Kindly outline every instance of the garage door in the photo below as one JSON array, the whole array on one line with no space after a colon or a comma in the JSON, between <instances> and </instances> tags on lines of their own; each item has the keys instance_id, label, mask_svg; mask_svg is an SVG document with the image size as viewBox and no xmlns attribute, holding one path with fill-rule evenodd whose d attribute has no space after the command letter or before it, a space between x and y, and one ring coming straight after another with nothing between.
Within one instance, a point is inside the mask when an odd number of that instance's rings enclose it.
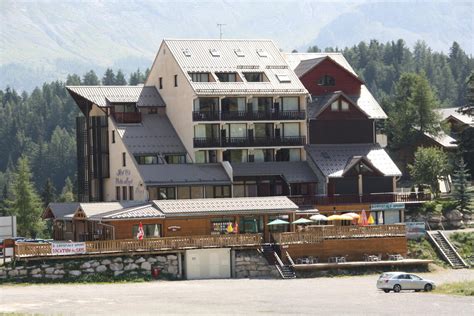
<instances>
[{"instance_id":1,"label":"garage door","mask_svg":"<svg viewBox=\"0 0 474 316\"><path fill-rule=\"evenodd\" d=\"M231 269L230 248L217 248L215 249L203 249L187 250L185 253L185 271L187 279L203 279L226 278L231 278Z\"/></svg>"}]
</instances>

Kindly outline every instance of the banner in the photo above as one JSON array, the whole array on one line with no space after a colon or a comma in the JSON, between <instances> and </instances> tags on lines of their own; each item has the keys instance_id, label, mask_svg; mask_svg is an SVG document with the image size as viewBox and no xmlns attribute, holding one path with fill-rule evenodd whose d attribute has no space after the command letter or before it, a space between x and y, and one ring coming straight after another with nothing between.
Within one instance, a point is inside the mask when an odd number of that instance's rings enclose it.
<instances>
[{"instance_id":1,"label":"banner","mask_svg":"<svg viewBox=\"0 0 474 316\"><path fill-rule=\"evenodd\" d=\"M66 255L77 254L81 254L86 252L86 246L85 242L64 242L58 243L54 242L56 243L52 243L52 254L55 255Z\"/></svg>"},{"instance_id":2,"label":"banner","mask_svg":"<svg viewBox=\"0 0 474 316\"><path fill-rule=\"evenodd\" d=\"M383 203L373 204L371 205L371 209L372 211L387 210L397 210L406 208L404 203L394 202L392 203Z\"/></svg>"},{"instance_id":3,"label":"banner","mask_svg":"<svg viewBox=\"0 0 474 316\"><path fill-rule=\"evenodd\" d=\"M425 227L425 223L423 222L405 222L406 228L406 233L407 239L420 239L424 237L426 232Z\"/></svg>"}]
</instances>

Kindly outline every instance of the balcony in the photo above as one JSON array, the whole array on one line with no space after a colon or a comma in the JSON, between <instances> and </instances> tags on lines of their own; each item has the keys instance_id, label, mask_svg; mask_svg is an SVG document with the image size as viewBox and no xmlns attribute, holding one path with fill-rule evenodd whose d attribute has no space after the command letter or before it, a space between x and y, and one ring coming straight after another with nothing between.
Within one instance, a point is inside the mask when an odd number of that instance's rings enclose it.
<instances>
[{"instance_id":1,"label":"balcony","mask_svg":"<svg viewBox=\"0 0 474 316\"><path fill-rule=\"evenodd\" d=\"M420 203L431 200L431 195L427 193L417 193L419 194L411 193L388 192L384 193L375 193L363 195L338 194L331 196L320 195L314 196L288 196L296 205L302 206L329 205L336 204L344 204L367 203L389 203L393 202L408 203Z\"/></svg>"},{"instance_id":2,"label":"balcony","mask_svg":"<svg viewBox=\"0 0 474 316\"><path fill-rule=\"evenodd\" d=\"M293 136L291 137L257 137L253 138L243 137L228 137L224 139L214 138L194 138L194 148L204 148L227 147L259 147L292 146L304 146L306 142L306 136Z\"/></svg>"},{"instance_id":3,"label":"balcony","mask_svg":"<svg viewBox=\"0 0 474 316\"><path fill-rule=\"evenodd\" d=\"M224 111L220 112L216 111L193 111L193 121L255 121L278 120L278 121L285 120L304 120L306 117L306 111L294 111Z\"/></svg>"},{"instance_id":4,"label":"balcony","mask_svg":"<svg viewBox=\"0 0 474 316\"><path fill-rule=\"evenodd\" d=\"M116 122L119 123L140 123L141 121L141 113L139 112L113 112L112 115Z\"/></svg>"}]
</instances>

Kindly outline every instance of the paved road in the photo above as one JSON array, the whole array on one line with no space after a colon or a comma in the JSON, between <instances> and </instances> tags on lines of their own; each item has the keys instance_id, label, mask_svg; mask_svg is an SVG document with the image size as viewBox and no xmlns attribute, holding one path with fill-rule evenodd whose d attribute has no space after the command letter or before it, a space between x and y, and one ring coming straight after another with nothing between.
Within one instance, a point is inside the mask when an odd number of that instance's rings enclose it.
<instances>
[{"instance_id":1,"label":"paved road","mask_svg":"<svg viewBox=\"0 0 474 316\"><path fill-rule=\"evenodd\" d=\"M132 314L136 315L163 314L295 314L314 314L329 313L337 315L345 314L364 315L427 315L473 315L474 307L474 298L442 295L431 293L416 293L412 292L386 294L375 289L376 275L367 276L286 280L212 280L190 281L107 284L88 284L32 285L28 286L16 285L0 286L0 312L7 312L45 314L115 315ZM449 270L432 273L420 274L439 283L466 280L474 280L474 270Z\"/></svg>"}]
</instances>

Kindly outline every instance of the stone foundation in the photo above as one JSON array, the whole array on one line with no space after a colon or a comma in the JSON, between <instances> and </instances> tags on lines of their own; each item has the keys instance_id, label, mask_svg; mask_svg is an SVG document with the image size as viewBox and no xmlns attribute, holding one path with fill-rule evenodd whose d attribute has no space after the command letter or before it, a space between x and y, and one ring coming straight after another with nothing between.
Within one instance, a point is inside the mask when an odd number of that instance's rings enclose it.
<instances>
[{"instance_id":1,"label":"stone foundation","mask_svg":"<svg viewBox=\"0 0 474 316\"><path fill-rule=\"evenodd\" d=\"M235 253L235 278L280 278L280 274L274 265L269 265L265 258L264 258L262 254L255 250L236 250Z\"/></svg>"},{"instance_id":2,"label":"stone foundation","mask_svg":"<svg viewBox=\"0 0 474 316\"><path fill-rule=\"evenodd\" d=\"M179 270L178 258L176 254L163 254L161 255L126 256L68 259L53 259L41 261L18 262L14 265L10 264L6 266L0 267L0 281L29 281L27 280L49 281L57 279L67 280L82 279L89 279L93 281L95 276L101 280L108 279L112 280L143 276L144 277L151 277L151 267L160 269L160 277L168 279L176 279L180 277Z\"/></svg>"}]
</instances>

